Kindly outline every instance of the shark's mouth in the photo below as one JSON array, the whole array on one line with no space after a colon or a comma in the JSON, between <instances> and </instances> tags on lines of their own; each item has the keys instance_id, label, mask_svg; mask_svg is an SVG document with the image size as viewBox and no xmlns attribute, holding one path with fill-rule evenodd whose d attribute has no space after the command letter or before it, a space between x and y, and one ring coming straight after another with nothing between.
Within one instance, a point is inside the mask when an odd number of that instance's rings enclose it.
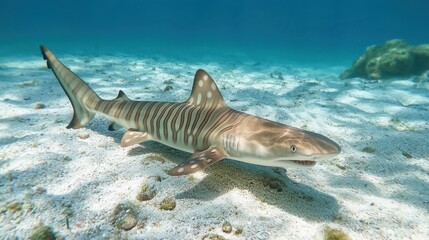
<instances>
[{"instance_id":1,"label":"shark's mouth","mask_svg":"<svg viewBox=\"0 0 429 240\"><path fill-rule=\"evenodd\" d=\"M293 162L298 164L301 165L310 167L315 165L316 163L316 161L306 160L300 161L296 160L292 160Z\"/></svg>"}]
</instances>

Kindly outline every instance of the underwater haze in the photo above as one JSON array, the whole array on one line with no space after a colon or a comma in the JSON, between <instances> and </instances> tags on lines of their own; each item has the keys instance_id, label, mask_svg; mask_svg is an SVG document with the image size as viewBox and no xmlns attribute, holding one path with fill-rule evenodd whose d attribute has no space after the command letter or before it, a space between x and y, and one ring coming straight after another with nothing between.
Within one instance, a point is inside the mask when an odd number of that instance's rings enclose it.
<instances>
[{"instance_id":1,"label":"underwater haze","mask_svg":"<svg viewBox=\"0 0 429 240\"><path fill-rule=\"evenodd\" d=\"M160 0L156 1L139 0L119 1L111 0L103 1L99 0L89 1L78 0L72 1L4 1L0 1L0 54L9 55L30 53L37 54L39 44L60 47L66 51L77 51L86 48L92 52L108 53L113 51L146 54L158 53L182 56L232 54L243 54L267 59L280 58L286 61L301 60L310 62L331 60L340 62L346 58L349 62L369 45L382 43L387 40L398 38L405 40L412 44L421 44L429 39L426 16L429 2L424 0L403 1L399 0L370 0L348 1L336 0L320 1L314 0L292 1L271 0L265 1L226 0L212 1L185 0L179 1Z\"/></svg>"}]
</instances>

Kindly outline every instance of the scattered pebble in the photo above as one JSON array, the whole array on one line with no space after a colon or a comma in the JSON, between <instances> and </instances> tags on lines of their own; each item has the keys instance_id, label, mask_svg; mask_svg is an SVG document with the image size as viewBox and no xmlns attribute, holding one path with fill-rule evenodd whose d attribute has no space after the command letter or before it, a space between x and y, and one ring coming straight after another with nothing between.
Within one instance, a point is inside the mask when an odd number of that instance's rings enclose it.
<instances>
[{"instance_id":1,"label":"scattered pebble","mask_svg":"<svg viewBox=\"0 0 429 240\"><path fill-rule=\"evenodd\" d=\"M326 240L351 240L351 238L341 230L328 227L324 229L324 235L323 239Z\"/></svg>"},{"instance_id":2,"label":"scattered pebble","mask_svg":"<svg viewBox=\"0 0 429 240\"><path fill-rule=\"evenodd\" d=\"M176 206L176 202L173 198L169 197L167 197L161 202L160 207L160 209L165 210L170 210L168 211L174 210Z\"/></svg>"},{"instance_id":3,"label":"scattered pebble","mask_svg":"<svg viewBox=\"0 0 429 240\"><path fill-rule=\"evenodd\" d=\"M338 214L334 216L333 219L335 222L342 222L343 220L343 216L339 214Z\"/></svg>"},{"instance_id":4,"label":"scattered pebble","mask_svg":"<svg viewBox=\"0 0 429 240\"><path fill-rule=\"evenodd\" d=\"M63 204L62 205L62 213L66 218L70 218L74 216L73 215L72 204L70 203L65 203Z\"/></svg>"},{"instance_id":5,"label":"scattered pebble","mask_svg":"<svg viewBox=\"0 0 429 240\"><path fill-rule=\"evenodd\" d=\"M138 221L137 228L139 229L143 229L146 225L144 221L140 221L139 223Z\"/></svg>"},{"instance_id":6,"label":"scattered pebble","mask_svg":"<svg viewBox=\"0 0 429 240\"><path fill-rule=\"evenodd\" d=\"M235 235L239 235L243 233L243 231L244 231L242 226L237 226L237 227L234 233Z\"/></svg>"},{"instance_id":7,"label":"scattered pebble","mask_svg":"<svg viewBox=\"0 0 429 240\"><path fill-rule=\"evenodd\" d=\"M395 117L389 120L390 124L389 127L390 127L396 130L397 131L417 131L418 129L414 126L408 122Z\"/></svg>"},{"instance_id":8,"label":"scattered pebble","mask_svg":"<svg viewBox=\"0 0 429 240\"><path fill-rule=\"evenodd\" d=\"M37 82L37 80L35 79L31 79L33 80L18 83L15 85L22 87L32 86L36 84Z\"/></svg>"},{"instance_id":9,"label":"scattered pebble","mask_svg":"<svg viewBox=\"0 0 429 240\"><path fill-rule=\"evenodd\" d=\"M144 158L144 160L155 161L161 161L159 162L164 163L166 161L164 157L161 156L163 155L157 154L150 154Z\"/></svg>"},{"instance_id":10,"label":"scattered pebble","mask_svg":"<svg viewBox=\"0 0 429 240\"><path fill-rule=\"evenodd\" d=\"M30 202L27 202L23 204L22 207L23 210L28 213L32 211L34 209L34 205Z\"/></svg>"},{"instance_id":11,"label":"scattered pebble","mask_svg":"<svg viewBox=\"0 0 429 240\"><path fill-rule=\"evenodd\" d=\"M15 175L13 173L9 172L5 174L5 177L8 181L12 181L16 179Z\"/></svg>"},{"instance_id":12,"label":"scattered pebble","mask_svg":"<svg viewBox=\"0 0 429 240\"><path fill-rule=\"evenodd\" d=\"M335 166L342 170L346 170L348 168L346 166L339 164L335 164Z\"/></svg>"},{"instance_id":13,"label":"scattered pebble","mask_svg":"<svg viewBox=\"0 0 429 240\"><path fill-rule=\"evenodd\" d=\"M11 202L6 205L6 209L8 212L13 214L16 213L20 212L22 209L23 203L21 202Z\"/></svg>"},{"instance_id":14,"label":"scattered pebble","mask_svg":"<svg viewBox=\"0 0 429 240\"><path fill-rule=\"evenodd\" d=\"M284 80L282 73L283 72L277 71L273 71L275 72L270 73L270 77L274 79Z\"/></svg>"},{"instance_id":15,"label":"scattered pebble","mask_svg":"<svg viewBox=\"0 0 429 240\"><path fill-rule=\"evenodd\" d=\"M4 216L11 220L17 220L18 222L22 220L24 215L24 213L23 208L26 212L28 210L24 208L24 204L21 202L11 202L0 207L0 219ZM1 220L0 222L1 224Z\"/></svg>"},{"instance_id":16,"label":"scattered pebble","mask_svg":"<svg viewBox=\"0 0 429 240\"><path fill-rule=\"evenodd\" d=\"M402 155L409 159L414 157L409 153L403 150L401 151L402 153Z\"/></svg>"},{"instance_id":17,"label":"scattered pebble","mask_svg":"<svg viewBox=\"0 0 429 240\"><path fill-rule=\"evenodd\" d=\"M155 197L156 193L155 191L151 189L149 185L145 183L143 183L141 187L139 192L137 194L136 199L140 201L147 201L153 199Z\"/></svg>"},{"instance_id":18,"label":"scattered pebble","mask_svg":"<svg viewBox=\"0 0 429 240\"><path fill-rule=\"evenodd\" d=\"M279 181L273 180L274 181L270 181L269 180L268 185L271 189L274 189L278 191L279 192L283 191L282 190L281 186Z\"/></svg>"},{"instance_id":19,"label":"scattered pebble","mask_svg":"<svg viewBox=\"0 0 429 240\"><path fill-rule=\"evenodd\" d=\"M160 176L153 176L153 178L154 178L156 182L161 182L161 180L162 180Z\"/></svg>"},{"instance_id":20,"label":"scattered pebble","mask_svg":"<svg viewBox=\"0 0 429 240\"><path fill-rule=\"evenodd\" d=\"M197 177L196 179L195 176L191 175L188 175L188 179L190 182L194 182L197 181Z\"/></svg>"},{"instance_id":21,"label":"scattered pebble","mask_svg":"<svg viewBox=\"0 0 429 240\"><path fill-rule=\"evenodd\" d=\"M165 92L169 91L173 89L173 87L169 85L168 85L164 88L164 92Z\"/></svg>"},{"instance_id":22,"label":"scattered pebble","mask_svg":"<svg viewBox=\"0 0 429 240\"><path fill-rule=\"evenodd\" d=\"M42 109L46 108L46 105L42 103L38 103L34 104L33 108L36 109Z\"/></svg>"},{"instance_id":23,"label":"scattered pebble","mask_svg":"<svg viewBox=\"0 0 429 240\"><path fill-rule=\"evenodd\" d=\"M271 178L266 178L264 181L264 186L268 186L271 189L277 190L279 192L283 191L282 190L281 184L280 184L279 180Z\"/></svg>"},{"instance_id":24,"label":"scattered pebble","mask_svg":"<svg viewBox=\"0 0 429 240\"><path fill-rule=\"evenodd\" d=\"M371 147L364 147L362 150L362 152L371 153L373 153L377 150Z\"/></svg>"},{"instance_id":25,"label":"scattered pebble","mask_svg":"<svg viewBox=\"0 0 429 240\"><path fill-rule=\"evenodd\" d=\"M35 189L35 193L38 194L42 194L46 192L47 191L46 188L42 187L43 186L39 186Z\"/></svg>"},{"instance_id":26,"label":"scattered pebble","mask_svg":"<svg viewBox=\"0 0 429 240\"><path fill-rule=\"evenodd\" d=\"M231 233L232 231L232 226L229 222L225 221L222 226L222 231L226 233Z\"/></svg>"},{"instance_id":27,"label":"scattered pebble","mask_svg":"<svg viewBox=\"0 0 429 240\"><path fill-rule=\"evenodd\" d=\"M204 240L224 240L225 238L217 234L216 234L211 233L206 235L201 239Z\"/></svg>"},{"instance_id":28,"label":"scattered pebble","mask_svg":"<svg viewBox=\"0 0 429 240\"><path fill-rule=\"evenodd\" d=\"M51 227L43 225L44 224L40 224L34 228L30 237L31 240L55 240L56 238L56 237Z\"/></svg>"},{"instance_id":29,"label":"scattered pebble","mask_svg":"<svg viewBox=\"0 0 429 240\"><path fill-rule=\"evenodd\" d=\"M138 221L137 216L137 207L133 204L130 202L125 202L127 203L122 203L117 205L114 210L113 213L112 218L112 222L118 229L122 229L127 231L130 230L136 226Z\"/></svg>"},{"instance_id":30,"label":"scattered pebble","mask_svg":"<svg viewBox=\"0 0 429 240\"><path fill-rule=\"evenodd\" d=\"M89 138L89 133L82 133L77 136L81 139L85 139Z\"/></svg>"}]
</instances>

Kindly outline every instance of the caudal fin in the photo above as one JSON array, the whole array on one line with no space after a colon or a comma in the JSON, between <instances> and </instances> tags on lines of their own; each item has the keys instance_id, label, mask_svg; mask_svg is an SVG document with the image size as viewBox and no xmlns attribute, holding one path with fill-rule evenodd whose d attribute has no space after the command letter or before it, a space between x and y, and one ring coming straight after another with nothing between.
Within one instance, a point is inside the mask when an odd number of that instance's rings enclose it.
<instances>
[{"instance_id":1,"label":"caudal fin","mask_svg":"<svg viewBox=\"0 0 429 240\"><path fill-rule=\"evenodd\" d=\"M51 69L60 83L63 89L67 95L73 107L74 113L73 117L70 123L66 128L72 128L76 129L84 126L94 117L95 113L91 110L96 108L102 100L86 83L75 74L62 64L53 54L50 50L43 46L40 45L43 57L47 62L47 67Z\"/></svg>"}]
</instances>

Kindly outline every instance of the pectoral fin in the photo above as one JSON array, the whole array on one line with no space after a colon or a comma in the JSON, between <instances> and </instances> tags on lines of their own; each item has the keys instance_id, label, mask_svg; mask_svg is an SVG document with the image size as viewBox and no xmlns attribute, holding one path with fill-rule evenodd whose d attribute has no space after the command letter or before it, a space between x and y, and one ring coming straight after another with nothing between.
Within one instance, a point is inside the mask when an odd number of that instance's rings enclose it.
<instances>
[{"instance_id":1,"label":"pectoral fin","mask_svg":"<svg viewBox=\"0 0 429 240\"><path fill-rule=\"evenodd\" d=\"M210 166L228 156L227 155L223 148L215 146L212 146L203 151L196 151L191 157L187 163L177 166L168 171L168 175L175 176L186 175L197 172Z\"/></svg>"},{"instance_id":2,"label":"pectoral fin","mask_svg":"<svg viewBox=\"0 0 429 240\"><path fill-rule=\"evenodd\" d=\"M132 130L127 130L121 140L121 147L126 147L143 142L152 139L151 135L145 132L141 132Z\"/></svg>"}]
</instances>

